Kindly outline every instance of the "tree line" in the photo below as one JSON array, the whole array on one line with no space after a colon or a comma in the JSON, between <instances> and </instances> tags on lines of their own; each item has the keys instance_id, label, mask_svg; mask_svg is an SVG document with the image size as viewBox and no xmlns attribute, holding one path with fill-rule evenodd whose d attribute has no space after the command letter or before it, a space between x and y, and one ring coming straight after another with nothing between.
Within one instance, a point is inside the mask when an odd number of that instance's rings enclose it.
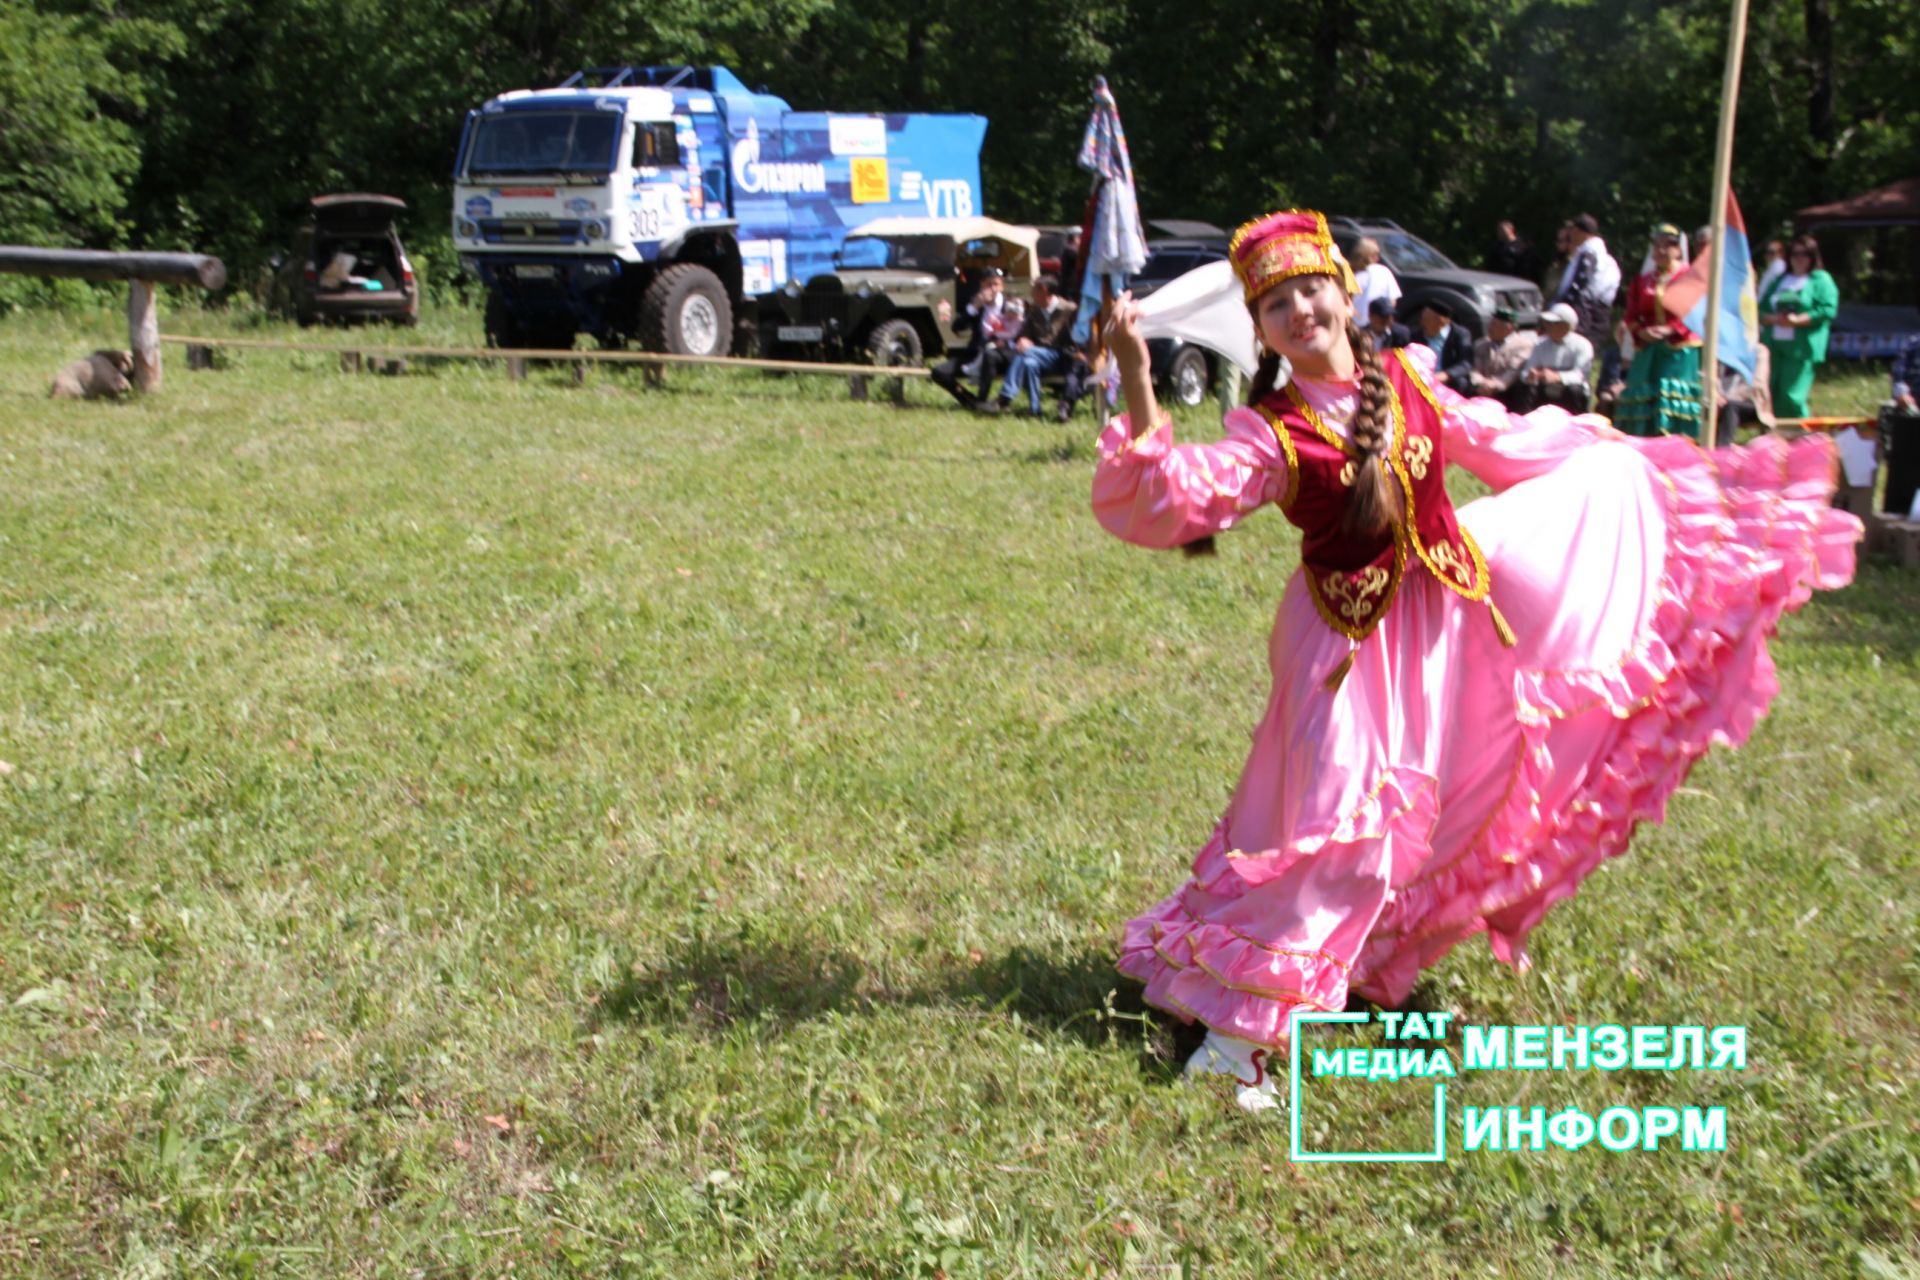
<instances>
[{"instance_id":1,"label":"tree line","mask_svg":"<svg viewBox=\"0 0 1920 1280\"><path fill-rule=\"evenodd\" d=\"M107 248L195 249L220 255L241 281L287 239L313 193L382 190L409 201L408 243L433 282L458 273L448 237L450 167L465 111L505 88L548 86L579 66L627 62L721 64L804 110L979 112L991 121L983 157L986 213L1016 222L1077 220L1088 182L1073 163L1095 73L1107 74L1122 109L1146 214L1234 222L1290 203L1394 219L1475 264L1501 217L1543 242L1569 213L1592 211L1624 258L1636 259L1652 221L1704 222L1730 5L1720 0L1220 0L1206 8L1158 0L461 0L0 0L0 242ZM1910 0L1752 0L1734 183L1756 236L1808 205L1912 174L1920 143L1920 92Z\"/></svg>"}]
</instances>

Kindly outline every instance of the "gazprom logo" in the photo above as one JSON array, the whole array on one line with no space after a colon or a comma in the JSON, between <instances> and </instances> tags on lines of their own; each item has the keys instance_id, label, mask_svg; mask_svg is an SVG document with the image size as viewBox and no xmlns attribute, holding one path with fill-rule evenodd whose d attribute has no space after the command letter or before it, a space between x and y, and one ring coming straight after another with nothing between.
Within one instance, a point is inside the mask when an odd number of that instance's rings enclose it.
<instances>
[{"instance_id":1,"label":"gazprom logo","mask_svg":"<svg viewBox=\"0 0 1920 1280\"><path fill-rule=\"evenodd\" d=\"M744 136L734 144L732 152L732 174L737 190L747 194L766 194L803 192L822 193L826 191L825 165L817 162L794 162L762 163L760 159L761 144L756 121L750 119Z\"/></svg>"}]
</instances>

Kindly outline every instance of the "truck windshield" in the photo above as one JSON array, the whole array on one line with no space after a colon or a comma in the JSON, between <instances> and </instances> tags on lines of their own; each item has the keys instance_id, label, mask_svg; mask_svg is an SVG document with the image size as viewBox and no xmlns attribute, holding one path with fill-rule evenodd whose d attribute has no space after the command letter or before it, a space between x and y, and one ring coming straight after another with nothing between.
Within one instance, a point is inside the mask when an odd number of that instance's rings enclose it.
<instances>
[{"instance_id":1,"label":"truck windshield","mask_svg":"<svg viewBox=\"0 0 1920 1280\"><path fill-rule=\"evenodd\" d=\"M845 269L876 269L889 268L923 271L945 276L953 274L955 245L951 238L943 236L906 236L902 237L852 237L845 242L840 253L840 266Z\"/></svg>"},{"instance_id":2,"label":"truck windshield","mask_svg":"<svg viewBox=\"0 0 1920 1280\"><path fill-rule=\"evenodd\" d=\"M612 170L620 117L611 111L578 112L515 112L481 117L475 131L468 168L469 175L547 172L580 172L607 173Z\"/></svg>"}]
</instances>

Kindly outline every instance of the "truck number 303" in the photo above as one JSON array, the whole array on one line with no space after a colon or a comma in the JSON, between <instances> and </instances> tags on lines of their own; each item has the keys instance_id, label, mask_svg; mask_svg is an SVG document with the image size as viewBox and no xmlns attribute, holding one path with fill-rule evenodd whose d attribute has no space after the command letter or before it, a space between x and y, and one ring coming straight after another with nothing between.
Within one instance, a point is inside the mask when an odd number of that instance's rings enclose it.
<instances>
[{"instance_id":1,"label":"truck number 303","mask_svg":"<svg viewBox=\"0 0 1920 1280\"><path fill-rule=\"evenodd\" d=\"M661 210L656 207L634 209L631 213L632 236L636 239L657 239L661 234L663 218Z\"/></svg>"}]
</instances>

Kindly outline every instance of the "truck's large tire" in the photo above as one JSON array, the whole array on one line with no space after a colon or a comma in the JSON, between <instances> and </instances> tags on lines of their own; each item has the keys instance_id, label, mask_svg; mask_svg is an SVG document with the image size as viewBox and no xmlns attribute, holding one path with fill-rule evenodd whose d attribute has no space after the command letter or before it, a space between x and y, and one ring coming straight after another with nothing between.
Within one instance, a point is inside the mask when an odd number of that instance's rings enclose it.
<instances>
[{"instance_id":1,"label":"truck's large tire","mask_svg":"<svg viewBox=\"0 0 1920 1280\"><path fill-rule=\"evenodd\" d=\"M924 359L920 336L911 321L901 318L893 318L873 328L867 340L866 351L868 362L881 367L919 367Z\"/></svg>"},{"instance_id":2,"label":"truck's large tire","mask_svg":"<svg viewBox=\"0 0 1920 1280\"><path fill-rule=\"evenodd\" d=\"M726 356L733 338L731 306L719 277L705 267L682 262L659 271L641 300L639 320L641 344L646 350L683 355Z\"/></svg>"}]
</instances>

